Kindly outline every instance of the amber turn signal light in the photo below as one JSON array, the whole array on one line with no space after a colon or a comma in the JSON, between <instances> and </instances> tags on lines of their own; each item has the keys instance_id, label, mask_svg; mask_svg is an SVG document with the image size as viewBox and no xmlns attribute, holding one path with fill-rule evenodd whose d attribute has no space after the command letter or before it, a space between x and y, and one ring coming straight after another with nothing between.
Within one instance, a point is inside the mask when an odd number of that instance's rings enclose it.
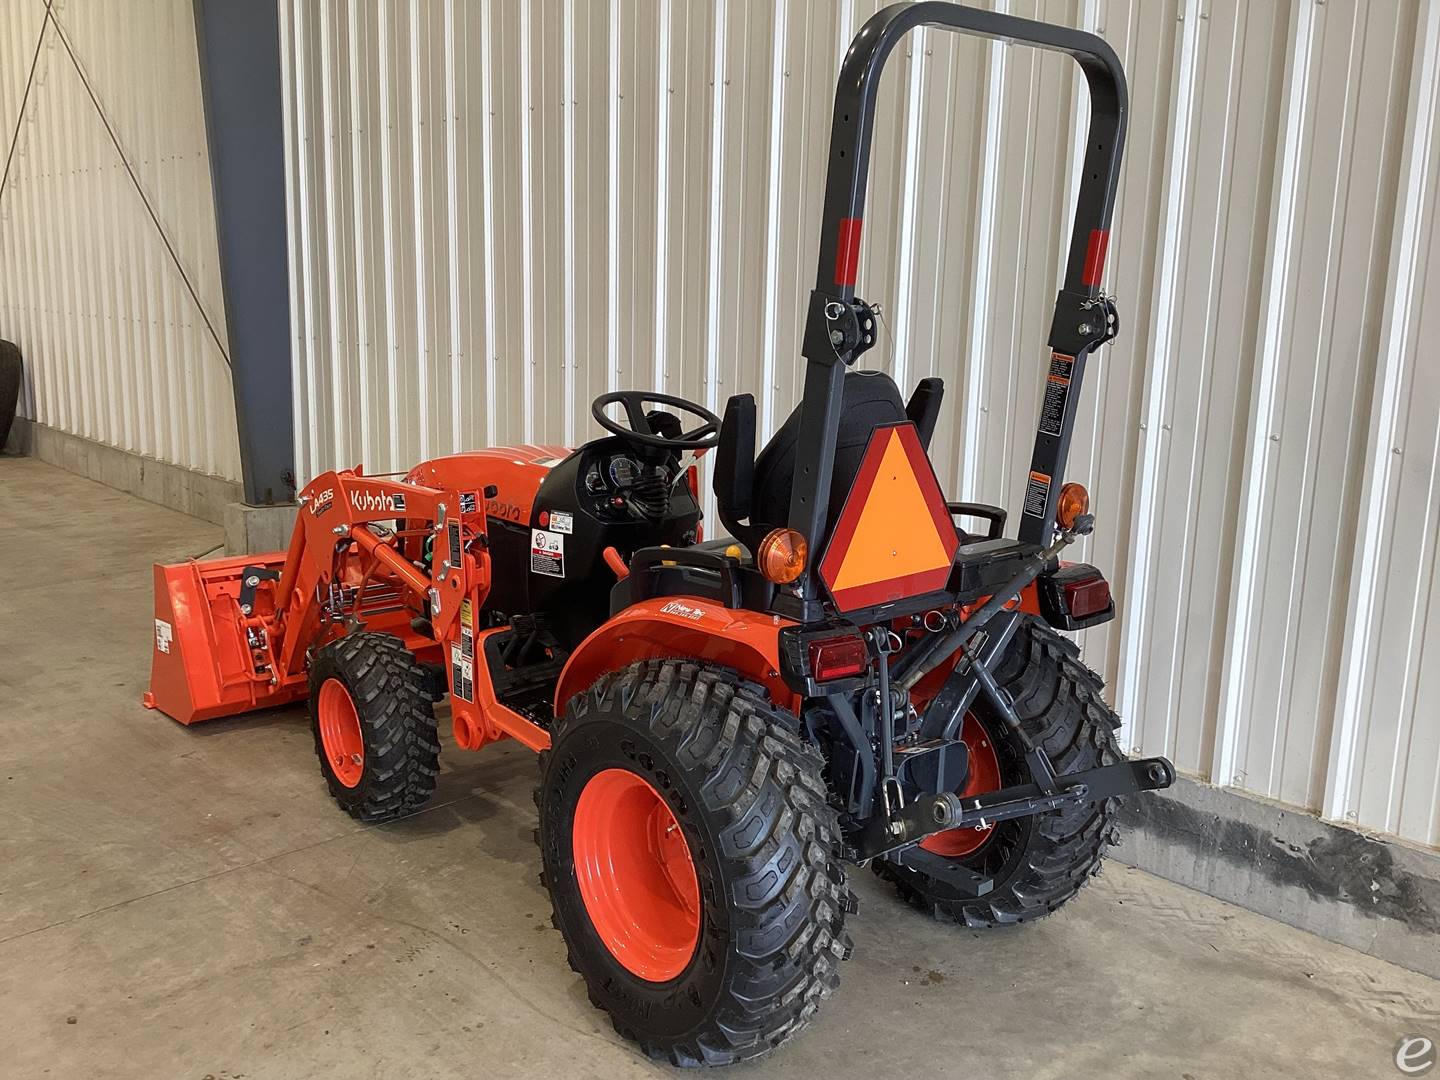
<instances>
[{"instance_id":1,"label":"amber turn signal light","mask_svg":"<svg viewBox=\"0 0 1440 1080\"><path fill-rule=\"evenodd\" d=\"M1056 514L1056 522L1067 531L1074 528L1079 518L1089 511L1089 496L1085 486L1072 482L1063 485L1060 492Z\"/></svg>"},{"instance_id":2,"label":"amber turn signal light","mask_svg":"<svg viewBox=\"0 0 1440 1080\"><path fill-rule=\"evenodd\" d=\"M798 579L805 569L808 547L804 538L796 529L778 528L767 534L760 543L756 557L756 566L765 578L777 584L788 584Z\"/></svg>"}]
</instances>

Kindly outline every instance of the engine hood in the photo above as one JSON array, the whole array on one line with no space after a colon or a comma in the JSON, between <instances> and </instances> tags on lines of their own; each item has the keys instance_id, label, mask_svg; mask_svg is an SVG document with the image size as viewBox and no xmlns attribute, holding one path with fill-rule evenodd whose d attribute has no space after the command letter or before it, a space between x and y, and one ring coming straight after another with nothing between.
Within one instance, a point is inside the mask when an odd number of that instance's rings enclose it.
<instances>
[{"instance_id":1,"label":"engine hood","mask_svg":"<svg viewBox=\"0 0 1440 1080\"><path fill-rule=\"evenodd\" d=\"M529 523L537 490L551 469L573 452L565 447L546 445L522 445L468 451L429 460L414 467L405 477L406 481L424 486L475 492L482 498L486 515L522 524ZM486 494L484 490L493 486L494 494Z\"/></svg>"}]
</instances>

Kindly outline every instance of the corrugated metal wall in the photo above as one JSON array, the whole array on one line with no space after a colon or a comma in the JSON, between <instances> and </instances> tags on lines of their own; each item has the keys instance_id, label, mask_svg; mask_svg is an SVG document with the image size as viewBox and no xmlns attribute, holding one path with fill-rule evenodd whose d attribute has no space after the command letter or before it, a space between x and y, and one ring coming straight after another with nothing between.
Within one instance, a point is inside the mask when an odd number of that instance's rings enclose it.
<instances>
[{"instance_id":1,"label":"corrugated metal wall","mask_svg":"<svg viewBox=\"0 0 1440 1080\"><path fill-rule=\"evenodd\" d=\"M1124 616L1082 643L1127 718L1126 743L1213 781L1427 844L1440 838L1440 620L1440 371L1421 348L1440 328L1440 118L1440 3L1405 0L996 0L1005 10L1096 30L1116 45L1130 73L1133 115L1107 284L1121 299L1125 333L1093 365L1070 472L1091 487L1102 526L1081 553L1112 572ZM755 391L767 431L780 423L799 393L801 312L813 275L823 152L837 60L876 0L283 0L298 458L301 476L359 461L378 471L482 443L589 437L588 400L614 386L657 387L719 407L732 392ZM23 409L46 424L233 478L238 475L228 373L205 319L225 340L190 8L184 0L56 4L0 201L0 318L32 362ZM865 358L908 385L930 373L945 376L950 398L933 456L949 491L1016 506L1037 413L1046 334L1073 194L1084 96L1067 59L932 32L916 35L886 76L861 271L861 294L885 305L882 345ZM0 121L12 132L46 10L42 0L0 2Z\"/></svg>"},{"instance_id":2,"label":"corrugated metal wall","mask_svg":"<svg viewBox=\"0 0 1440 1080\"><path fill-rule=\"evenodd\" d=\"M1004 9L1101 32L1125 59L1134 109L1107 284L1121 299L1125 333L1093 366L1070 476L1091 486L1102 525L1083 555L1112 570L1125 616L1085 637L1087 656L1109 679L1135 751L1168 754L1191 774L1427 844L1440 842L1440 601L1440 372L1420 344L1440 331L1440 266L1429 262L1440 227L1440 139L1436 135L1440 5L1411 0L1011 0ZM863 0L566 0L549 3L285 0L300 472L362 461L375 470L482 443L589 437L588 400L611 386L657 387L717 406L732 392L755 391L767 432L780 423L799 393L801 311L813 277L821 175L834 75L848 39L877 5ZM947 378L947 422L933 450L942 479L957 496L1017 505L1038 407L1045 338L1075 186L1077 116L1087 107L1068 59L924 32L892 66L881 107L859 291L886 308L883 344L866 358L908 385L928 374Z\"/></svg>"},{"instance_id":3,"label":"corrugated metal wall","mask_svg":"<svg viewBox=\"0 0 1440 1080\"><path fill-rule=\"evenodd\" d=\"M241 475L230 376L221 343L226 336L191 0L69 0L54 3L48 18L45 0L0 0L0 153L14 152L0 196L0 335L18 342L28 364L20 414L73 434L233 480Z\"/></svg>"}]
</instances>

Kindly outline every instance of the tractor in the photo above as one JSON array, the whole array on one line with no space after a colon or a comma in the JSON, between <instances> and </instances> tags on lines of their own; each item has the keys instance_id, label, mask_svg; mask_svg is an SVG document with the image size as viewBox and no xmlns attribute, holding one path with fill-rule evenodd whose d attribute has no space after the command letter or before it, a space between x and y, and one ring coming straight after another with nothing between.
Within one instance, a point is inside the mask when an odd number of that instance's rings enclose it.
<instances>
[{"instance_id":1,"label":"tractor","mask_svg":"<svg viewBox=\"0 0 1440 1080\"><path fill-rule=\"evenodd\" d=\"M1056 911L1099 869L1121 796L1170 786L1175 770L1165 758L1126 760L1101 685L1065 634L1115 618L1111 589L1100 570L1059 556L1095 524L1084 487L1062 481L1087 360L1118 328L1114 303L1100 288L1128 108L1122 67L1109 45L1088 33L946 3L887 6L863 25L844 58L833 108L816 284L805 315L803 399L758 453L755 398L731 396L722 417L687 399L642 390L604 393L591 409L604 434L575 449L526 445L452 454L385 477L333 470L307 483L287 552L155 567L155 644L148 704L184 724L307 700L319 768L333 800L360 822L385 823L419 812L438 784L437 706L447 706L455 747L471 751L510 738L539 753L537 844L555 923L593 1003L651 1057L683 1066L728 1064L770 1052L802 1028L837 985L856 903L847 868L869 866L927 913L974 928L1024 923ZM926 452L940 419L943 383L926 377L906 399L890 376L855 363L877 340L877 309L854 293L878 80L895 44L920 24L1066 52L1081 65L1092 105L1069 250L1041 372L1043 401L1015 537L1000 506L946 500ZM696 461L709 452L721 536L704 540Z\"/></svg>"}]
</instances>

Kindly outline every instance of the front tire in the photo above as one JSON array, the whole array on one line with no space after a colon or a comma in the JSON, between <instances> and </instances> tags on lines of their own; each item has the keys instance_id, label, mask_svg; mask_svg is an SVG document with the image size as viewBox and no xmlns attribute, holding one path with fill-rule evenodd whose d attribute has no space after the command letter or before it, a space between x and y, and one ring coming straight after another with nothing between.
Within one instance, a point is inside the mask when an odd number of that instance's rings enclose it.
<instances>
[{"instance_id":1,"label":"front tire","mask_svg":"<svg viewBox=\"0 0 1440 1080\"><path fill-rule=\"evenodd\" d=\"M1117 841L1114 799L995 824L984 835L963 829L935 835L922 845L995 880L993 891L981 898L968 896L910 866L877 859L874 872L895 884L901 897L936 918L978 928L1022 923L1048 915L1070 900L1089 879L1099 872L1105 848ZM1102 698L1103 680L1080 662L1078 646L1038 620L1028 619L1018 628L996 676L1030 737L1047 752L1058 777L1118 762L1124 759L1114 736L1120 720ZM970 747L972 778L961 796L1033 782L1021 744L982 697L966 717L962 736Z\"/></svg>"},{"instance_id":2,"label":"front tire","mask_svg":"<svg viewBox=\"0 0 1440 1080\"><path fill-rule=\"evenodd\" d=\"M413 812L426 802L435 789L440 749L426 671L399 639L387 634L359 632L337 639L316 652L310 671L310 710L317 757L330 794L349 815L367 823L390 821Z\"/></svg>"},{"instance_id":3,"label":"front tire","mask_svg":"<svg viewBox=\"0 0 1440 1080\"><path fill-rule=\"evenodd\" d=\"M837 817L827 798L821 757L797 735L794 717L770 703L763 690L728 669L686 661L646 661L607 677L573 700L554 728L552 748L541 756L538 839L556 926L565 938L570 966L585 979L591 1002L608 1013L619 1034L638 1043L650 1057L682 1066L720 1065L762 1056L796 1034L838 983L840 961L850 954L844 918L855 906L840 860L841 841Z\"/></svg>"}]
</instances>

